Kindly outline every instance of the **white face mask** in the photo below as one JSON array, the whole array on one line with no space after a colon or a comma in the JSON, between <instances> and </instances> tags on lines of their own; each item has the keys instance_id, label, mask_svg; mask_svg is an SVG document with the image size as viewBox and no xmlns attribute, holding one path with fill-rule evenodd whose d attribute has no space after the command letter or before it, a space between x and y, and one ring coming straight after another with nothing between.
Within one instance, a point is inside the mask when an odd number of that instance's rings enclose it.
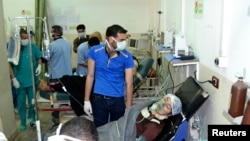
<instances>
[{"instance_id":1,"label":"white face mask","mask_svg":"<svg viewBox=\"0 0 250 141\"><path fill-rule=\"evenodd\" d=\"M126 41L117 42L114 38L113 39L117 44L117 48L114 50L119 51L121 51L125 49L126 47Z\"/></svg>"},{"instance_id":2,"label":"white face mask","mask_svg":"<svg viewBox=\"0 0 250 141\"><path fill-rule=\"evenodd\" d=\"M27 46L29 44L29 40L28 39L25 39L21 40L21 45L23 46Z\"/></svg>"},{"instance_id":3,"label":"white face mask","mask_svg":"<svg viewBox=\"0 0 250 141\"><path fill-rule=\"evenodd\" d=\"M78 35L80 38L84 38L86 34L85 32L80 32L82 33L78 33Z\"/></svg>"},{"instance_id":4,"label":"white face mask","mask_svg":"<svg viewBox=\"0 0 250 141\"><path fill-rule=\"evenodd\" d=\"M50 37L53 41L54 39L54 34L52 33L50 33Z\"/></svg>"}]
</instances>

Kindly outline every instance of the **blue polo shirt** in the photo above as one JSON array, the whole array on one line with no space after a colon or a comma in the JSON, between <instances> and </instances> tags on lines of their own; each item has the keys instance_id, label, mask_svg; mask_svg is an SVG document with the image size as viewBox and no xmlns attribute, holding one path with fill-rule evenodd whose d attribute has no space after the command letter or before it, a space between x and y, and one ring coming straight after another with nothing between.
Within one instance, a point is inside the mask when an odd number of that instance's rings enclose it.
<instances>
[{"instance_id":1,"label":"blue polo shirt","mask_svg":"<svg viewBox=\"0 0 250 141\"><path fill-rule=\"evenodd\" d=\"M87 75L87 67L81 65L81 64L86 63L87 63L87 56L89 49L88 45L88 41L82 43L78 46L77 51L77 66L76 71L77 75L83 75L83 76Z\"/></svg>"},{"instance_id":2,"label":"blue polo shirt","mask_svg":"<svg viewBox=\"0 0 250 141\"><path fill-rule=\"evenodd\" d=\"M103 94L101 95L116 97L121 97L125 95L125 69L132 68L134 67L134 63L133 60L132 55L129 51L125 50L119 52L118 56L110 59L105 47L106 44L99 44L101 45L94 46L90 49L88 53L88 57L95 61L95 76L94 93Z\"/></svg>"}]
</instances>

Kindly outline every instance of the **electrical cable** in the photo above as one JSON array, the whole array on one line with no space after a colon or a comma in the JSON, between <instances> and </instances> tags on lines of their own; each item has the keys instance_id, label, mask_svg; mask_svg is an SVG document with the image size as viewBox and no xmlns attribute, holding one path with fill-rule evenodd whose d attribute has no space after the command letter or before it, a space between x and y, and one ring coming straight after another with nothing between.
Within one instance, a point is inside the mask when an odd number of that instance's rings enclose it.
<instances>
[{"instance_id":1,"label":"electrical cable","mask_svg":"<svg viewBox=\"0 0 250 141\"><path fill-rule=\"evenodd\" d=\"M61 81L62 80L58 79L59 82L62 86L62 88L66 94L67 93L70 97L72 97L82 108L83 106L73 95L68 92L65 86Z\"/></svg>"},{"instance_id":2,"label":"electrical cable","mask_svg":"<svg viewBox=\"0 0 250 141\"><path fill-rule=\"evenodd\" d=\"M174 58L170 60L168 64L168 70L172 83L174 88L174 81L170 70L170 66L171 62L176 58ZM174 93L174 89L172 89L172 93Z\"/></svg>"}]
</instances>

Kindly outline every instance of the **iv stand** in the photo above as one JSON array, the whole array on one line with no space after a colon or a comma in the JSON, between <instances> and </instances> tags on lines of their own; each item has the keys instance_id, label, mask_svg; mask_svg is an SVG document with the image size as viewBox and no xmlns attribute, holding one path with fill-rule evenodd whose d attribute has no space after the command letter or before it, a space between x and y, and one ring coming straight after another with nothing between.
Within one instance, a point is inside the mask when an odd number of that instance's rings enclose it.
<instances>
[{"instance_id":1,"label":"iv stand","mask_svg":"<svg viewBox=\"0 0 250 141\"><path fill-rule=\"evenodd\" d=\"M34 102L32 98L32 104L34 104L36 109L35 108L36 112L36 123L37 135L38 141L42 141L41 139L41 135L40 122L38 114L37 102L36 93L35 85L34 74L33 62L32 51L31 41L30 34L30 19L41 19L44 23L45 21L46 20L40 17L16 17L13 19L26 19L27 23L28 41L29 39L29 48L30 64L31 71L32 81L33 94Z\"/></svg>"}]
</instances>

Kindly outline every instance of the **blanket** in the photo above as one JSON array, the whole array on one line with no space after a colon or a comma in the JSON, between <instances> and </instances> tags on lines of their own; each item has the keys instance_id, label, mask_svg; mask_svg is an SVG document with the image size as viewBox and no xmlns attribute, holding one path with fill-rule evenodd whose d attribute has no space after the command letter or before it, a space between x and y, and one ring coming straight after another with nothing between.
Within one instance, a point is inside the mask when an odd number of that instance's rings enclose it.
<instances>
[{"instance_id":1,"label":"blanket","mask_svg":"<svg viewBox=\"0 0 250 141\"><path fill-rule=\"evenodd\" d=\"M97 128L99 140L97 141L135 141L136 139L136 126L135 121L136 123L136 118L142 109L146 107L159 100L160 99L153 99L145 102L133 105L130 109L126 110L124 116L119 119L116 121L111 122Z\"/></svg>"}]
</instances>

